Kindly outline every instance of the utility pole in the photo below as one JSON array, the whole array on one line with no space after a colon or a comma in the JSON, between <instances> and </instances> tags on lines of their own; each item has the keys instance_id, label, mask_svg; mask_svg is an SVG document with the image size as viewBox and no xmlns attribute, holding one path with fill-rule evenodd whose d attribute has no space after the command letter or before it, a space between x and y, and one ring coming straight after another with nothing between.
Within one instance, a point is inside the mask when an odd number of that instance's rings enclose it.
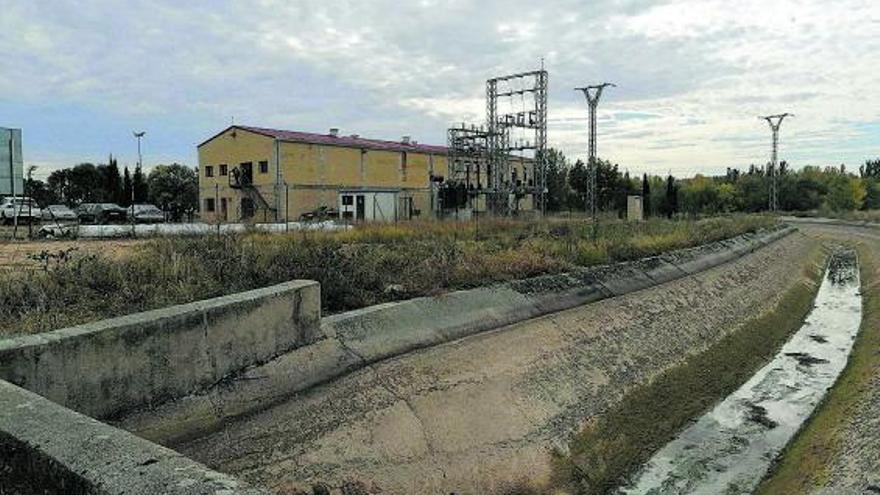
<instances>
[{"instance_id":1,"label":"utility pole","mask_svg":"<svg viewBox=\"0 0 880 495\"><path fill-rule=\"evenodd\" d=\"M779 115L762 116L758 118L767 121L772 131L772 147L770 167L768 173L770 181L769 194L769 212L775 212L778 210L778 177L779 173L778 166L778 139L779 129L783 120L787 117L793 117L794 115L789 113L777 114Z\"/></svg>"},{"instance_id":2,"label":"utility pole","mask_svg":"<svg viewBox=\"0 0 880 495\"><path fill-rule=\"evenodd\" d=\"M617 87L614 84L606 82L601 84L575 88L575 91L582 91L587 101L589 109L589 141L588 150L586 206L591 216L592 222L592 239L596 243L598 232L597 201L598 203L597 178L596 149L596 114L599 101L603 91L607 87Z\"/></svg>"}]
</instances>

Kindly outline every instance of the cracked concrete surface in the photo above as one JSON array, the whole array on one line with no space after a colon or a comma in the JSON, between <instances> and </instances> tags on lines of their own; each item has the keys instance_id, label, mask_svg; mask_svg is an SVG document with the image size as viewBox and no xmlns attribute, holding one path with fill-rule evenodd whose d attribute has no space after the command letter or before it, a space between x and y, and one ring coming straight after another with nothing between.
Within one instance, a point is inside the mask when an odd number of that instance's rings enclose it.
<instances>
[{"instance_id":1,"label":"cracked concrete surface","mask_svg":"<svg viewBox=\"0 0 880 495\"><path fill-rule=\"evenodd\" d=\"M352 477L374 482L389 493L485 493L499 482L525 477L540 477L548 474L548 449L565 444L572 431L620 399L623 392L701 350L747 320L772 308L787 288L804 280L802 262L817 243L796 233L737 261L653 288L564 311L380 362L297 396L281 404L228 425L222 430L173 448L212 467L274 490L323 482L337 486Z\"/></svg>"}]
</instances>

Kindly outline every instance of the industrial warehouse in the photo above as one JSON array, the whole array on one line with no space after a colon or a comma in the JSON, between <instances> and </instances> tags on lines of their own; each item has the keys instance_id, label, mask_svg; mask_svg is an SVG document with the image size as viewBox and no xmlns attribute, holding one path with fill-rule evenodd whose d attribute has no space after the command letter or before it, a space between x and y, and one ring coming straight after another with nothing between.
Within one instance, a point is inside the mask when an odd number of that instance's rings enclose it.
<instances>
[{"instance_id":1,"label":"industrial warehouse","mask_svg":"<svg viewBox=\"0 0 880 495\"><path fill-rule=\"evenodd\" d=\"M200 206L203 220L209 222L245 221L260 222L293 221L311 214L351 221L389 221L459 215L468 216L474 211L485 212L486 200L469 201L450 179L449 147L418 143L405 135L398 141L369 139L354 135L341 136L338 129L322 134L233 125L198 146ZM510 175L514 181L526 182L533 176L531 160L521 158L512 162ZM470 183L471 197L488 183L488 169L478 173L484 179ZM534 202L526 198L516 202L517 212L530 213Z\"/></svg>"},{"instance_id":2,"label":"industrial warehouse","mask_svg":"<svg viewBox=\"0 0 880 495\"><path fill-rule=\"evenodd\" d=\"M486 81L487 107L486 124L453 126L447 130L447 146L421 144L404 135L398 142L363 138L356 134L342 136L337 127L324 134L233 125L198 145L200 210L204 222L272 222L322 218L349 221L394 221L418 218L465 218L486 213L524 217L544 211L546 180L542 159L547 149L547 73L544 69L493 78Z\"/></svg>"}]
</instances>

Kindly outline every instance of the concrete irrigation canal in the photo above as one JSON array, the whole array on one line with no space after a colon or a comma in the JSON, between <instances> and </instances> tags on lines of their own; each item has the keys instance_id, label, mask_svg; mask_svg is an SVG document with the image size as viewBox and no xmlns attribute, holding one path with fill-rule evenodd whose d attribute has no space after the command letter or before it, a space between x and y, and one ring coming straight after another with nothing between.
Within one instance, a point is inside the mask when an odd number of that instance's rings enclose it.
<instances>
[{"instance_id":1,"label":"concrete irrigation canal","mask_svg":"<svg viewBox=\"0 0 880 495\"><path fill-rule=\"evenodd\" d=\"M750 494L759 483L772 462L811 414L843 369L859 329L862 313L858 270L855 252L838 252L832 257L813 309L802 327L780 351L774 359L759 371L745 384L680 434L676 439L657 452L630 486L621 491L627 494Z\"/></svg>"},{"instance_id":2,"label":"concrete irrigation canal","mask_svg":"<svg viewBox=\"0 0 880 495\"><path fill-rule=\"evenodd\" d=\"M257 414L227 424L222 430L174 445L177 450L223 472L230 473L282 493L289 487L307 487L318 482L338 487L351 476L374 482L388 493L492 493L497 483L525 476L539 480L550 473L548 448L565 444L586 418L595 417L620 400L625 391L706 348L751 318L771 310L790 287L804 283L804 263L817 262L818 244L799 234L792 234L752 253L725 264L640 291L636 291L385 360L315 388Z\"/></svg>"},{"instance_id":3,"label":"concrete irrigation canal","mask_svg":"<svg viewBox=\"0 0 880 495\"><path fill-rule=\"evenodd\" d=\"M626 459L631 464L602 489L618 489L622 476L633 475L623 493L750 493L835 381L849 358L866 348L856 338L862 313L858 260L865 269L866 309L880 301L880 230L802 227L759 232L651 258L382 305L321 318L319 284L301 281L0 342L0 453L0 493L78 494L287 495L307 493L500 494L499 486L522 478L542 484L556 476L550 450L573 452L577 437L608 418L631 419L619 411L644 411L646 430L658 430L657 416L668 396L629 409L629 398L721 349L740 372L736 381L696 370L714 386L677 388L700 405L681 413L647 449ZM861 493L878 485L880 458L880 364L839 423L839 443L825 462L833 470L789 493ZM747 367L741 362L773 332L773 344ZM856 241L858 252L840 251L828 261L828 247L841 241ZM762 321L786 322L763 334ZM729 341L749 341L753 347L727 347ZM355 482L369 491L344 489Z\"/></svg>"}]
</instances>

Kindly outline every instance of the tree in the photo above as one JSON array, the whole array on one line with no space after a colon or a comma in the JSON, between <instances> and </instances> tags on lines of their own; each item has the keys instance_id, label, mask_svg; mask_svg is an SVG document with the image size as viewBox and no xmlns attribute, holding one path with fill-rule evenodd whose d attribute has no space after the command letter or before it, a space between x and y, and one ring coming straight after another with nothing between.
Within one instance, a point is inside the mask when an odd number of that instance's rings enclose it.
<instances>
[{"instance_id":1,"label":"tree","mask_svg":"<svg viewBox=\"0 0 880 495\"><path fill-rule=\"evenodd\" d=\"M642 191L643 213L646 218L651 216L651 190L649 181L647 173L644 172L642 180Z\"/></svg>"},{"instance_id":2,"label":"tree","mask_svg":"<svg viewBox=\"0 0 880 495\"><path fill-rule=\"evenodd\" d=\"M700 213L715 213L718 209L718 205L717 190L712 179L698 174L693 178L682 181L678 200L681 210L691 215L696 215Z\"/></svg>"},{"instance_id":3,"label":"tree","mask_svg":"<svg viewBox=\"0 0 880 495\"><path fill-rule=\"evenodd\" d=\"M585 204L586 198L587 184L588 176L586 166L582 160L577 160L575 164L569 172L568 177L569 186L576 192L579 198L577 202L577 208L582 208L587 209Z\"/></svg>"},{"instance_id":4,"label":"tree","mask_svg":"<svg viewBox=\"0 0 880 495\"><path fill-rule=\"evenodd\" d=\"M85 202L99 202L104 200L104 192L102 187L94 187L103 184L103 175L93 163L81 163L65 171L58 171L56 179L53 182L53 176L56 176L56 171L49 177L50 187L54 184L58 186L63 193L63 198L66 203L70 205L75 205Z\"/></svg>"},{"instance_id":5,"label":"tree","mask_svg":"<svg viewBox=\"0 0 880 495\"><path fill-rule=\"evenodd\" d=\"M193 213L198 208L198 177L195 170L180 164L174 163L170 165L158 165L151 171L147 180L149 193L149 201L170 213L172 221L179 221L186 215Z\"/></svg>"},{"instance_id":6,"label":"tree","mask_svg":"<svg viewBox=\"0 0 880 495\"><path fill-rule=\"evenodd\" d=\"M667 216L667 218L671 218L678 210L678 187L673 176L669 175L666 181L665 200L661 208L661 212Z\"/></svg>"},{"instance_id":7,"label":"tree","mask_svg":"<svg viewBox=\"0 0 880 495\"><path fill-rule=\"evenodd\" d=\"M49 176L47 180L47 186L54 198L58 201L71 205L73 203L69 200L70 192L70 183L69 181L70 169L54 170Z\"/></svg>"},{"instance_id":8,"label":"tree","mask_svg":"<svg viewBox=\"0 0 880 495\"><path fill-rule=\"evenodd\" d=\"M860 167L860 176L863 178L867 178L880 179L880 159L875 159L873 160L866 160L865 164Z\"/></svg>"},{"instance_id":9,"label":"tree","mask_svg":"<svg viewBox=\"0 0 880 495\"><path fill-rule=\"evenodd\" d=\"M123 180L122 192L122 196L121 200L119 204L123 206L130 206L133 194L133 190L132 179L127 165L124 169Z\"/></svg>"},{"instance_id":10,"label":"tree","mask_svg":"<svg viewBox=\"0 0 880 495\"><path fill-rule=\"evenodd\" d=\"M865 198L866 194L865 185L860 178L846 174L844 168L841 168L841 173L828 173L828 192L825 198L824 207L833 211L839 211L860 209Z\"/></svg>"},{"instance_id":11,"label":"tree","mask_svg":"<svg viewBox=\"0 0 880 495\"><path fill-rule=\"evenodd\" d=\"M42 207L56 203L57 199L47 184L39 179L34 179L30 176L26 179L25 186L26 194Z\"/></svg>"},{"instance_id":12,"label":"tree","mask_svg":"<svg viewBox=\"0 0 880 495\"><path fill-rule=\"evenodd\" d=\"M601 211L607 211L619 209L619 196L621 189L621 184L622 178L617 164L613 165L608 161L597 158L596 165L597 208Z\"/></svg>"},{"instance_id":13,"label":"tree","mask_svg":"<svg viewBox=\"0 0 880 495\"><path fill-rule=\"evenodd\" d=\"M135 204L143 203L147 201L149 193L146 178L139 163L135 169L132 179L132 186Z\"/></svg>"},{"instance_id":14,"label":"tree","mask_svg":"<svg viewBox=\"0 0 880 495\"><path fill-rule=\"evenodd\" d=\"M119 204L122 204L124 199L123 194L123 190L122 179L119 172L117 160L111 154L109 158L107 167L104 169L105 179L104 190L105 188L105 200Z\"/></svg>"},{"instance_id":15,"label":"tree","mask_svg":"<svg viewBox=\"0 0 880 495\"><path fill-rule=\"evenodd\" d=\"M545 162L546 184L548 191L546 197L548 211L559 211L567 204L569 187L567 183L568 173L568 164L566 158L562 152L555 149L551 148L547 150L547 154Z\"/></svg>"}]
</instances>

